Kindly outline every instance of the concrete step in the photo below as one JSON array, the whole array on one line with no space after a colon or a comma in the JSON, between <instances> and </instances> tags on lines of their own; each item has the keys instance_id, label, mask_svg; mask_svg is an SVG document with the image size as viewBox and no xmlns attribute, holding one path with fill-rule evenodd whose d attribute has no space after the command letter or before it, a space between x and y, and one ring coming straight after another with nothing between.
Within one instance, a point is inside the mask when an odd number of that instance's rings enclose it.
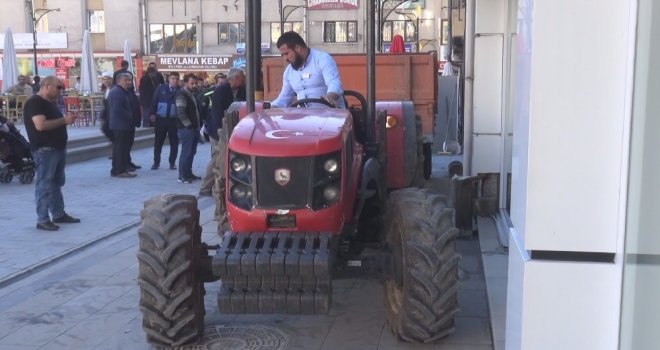
<instances>
[{"instance_id":1,"label":"concrete step","mask_svg":"<svg viewBox=\"0 0 660 350\"><path fill-rule=\"evenodd\" d=\"M70 140L67 146L67 163L75 163L101 157L107 157L112 155L112 144L103 134ZM154 133L152 128L145 129L136 129L135 139L132 150L153 147Z\"/></svg>"}]
</instances>

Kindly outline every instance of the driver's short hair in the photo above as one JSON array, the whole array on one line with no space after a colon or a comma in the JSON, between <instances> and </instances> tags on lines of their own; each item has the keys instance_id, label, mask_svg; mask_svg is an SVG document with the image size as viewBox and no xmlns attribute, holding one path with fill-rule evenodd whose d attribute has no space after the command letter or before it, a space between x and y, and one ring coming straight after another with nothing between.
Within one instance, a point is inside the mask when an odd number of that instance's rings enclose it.
<instances>
[{"instance_id":1,"label":"driver's short hair","mask_svg":"<svg viewBox=\"0 0 660 350\"><path fill-rule=\"evenodd\" d=\"M286 43L288 48L293 49L296 45L300 45L301 47L306 48L306 44L304 40L297 32L293 31L289 31L282 34L278 39L276 44L278 49L279 48Z\"/></svg>"}]
</instances>

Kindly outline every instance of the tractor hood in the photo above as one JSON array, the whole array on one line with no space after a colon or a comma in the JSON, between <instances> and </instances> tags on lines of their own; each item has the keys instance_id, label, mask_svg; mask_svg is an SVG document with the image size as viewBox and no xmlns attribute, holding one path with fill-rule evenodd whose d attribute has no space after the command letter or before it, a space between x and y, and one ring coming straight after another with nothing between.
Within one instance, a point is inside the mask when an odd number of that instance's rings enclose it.
<instances>
[{"instance_id":1,"label":"tractor hood","mask_svg":"<svg viewBox=\"0 0 660 350\"><path fill-rule=\"evenodd\" d=\"M275 108L255 112L242 118L233 131L229 143L229 148L234 151L245 154L276 157L291 156L307 156L327 153L342 148L344 136L350 128L351 119L348 111L342 109L326 108Z\"/></svg>"}]
</instances>

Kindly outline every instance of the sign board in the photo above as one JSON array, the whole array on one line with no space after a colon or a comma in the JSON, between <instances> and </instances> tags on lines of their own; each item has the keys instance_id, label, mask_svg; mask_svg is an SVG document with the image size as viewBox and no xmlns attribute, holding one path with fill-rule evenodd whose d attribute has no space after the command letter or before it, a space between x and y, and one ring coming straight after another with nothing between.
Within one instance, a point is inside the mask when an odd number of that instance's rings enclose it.
<instances>
[{"instance_id":1,"label":"sign board","mask_svg":"<svg viewBox=\"0 0 660 350\"><path fill-rule=\"evenodd\" d=\"M244 54L246 49L246 43L236 43L236 53L240 54Z\"/></svg>"},{"instance_id":2,"label":"sign board","mask_svg":"<svg viewBox=\"0 0 660 350\"><path fill-rule=\"evenodd\" d=\"M37 32L37 49L64 49L68 48L68 44L67 33L63 32L61 33L51 33ZM13 37L15 49L19 50L26 49L33 50L33 37L32 33L13 33ZM0 34L0 42L4 42L5 34Z\"/></svg>"},{"instance_id":3,"label":"sign board","mask_svg":"<svg viewBox=\"0 0 660 350\"><path fill-rule=\"evenodd\" d=\"M208 56L198 55L193 56L175 55L158 55L155 62L158 70L163 71L210 71L227 70L232 67L232 57L227 55Z\"/></svg>"},{"instance_id":4,"label":"sign board","mask_svg":"<svg viewBox=\"0 0 660 350\"><path fill-rule=\"evenodd\" d=\"M411 53L413 52L412 48L412 44L408 43L405 43L404 46L405 53ZM390 43L386 43L384 44L383 45L383 53L389 53L389 52L391 45Z\"/></svg>"},{"instance_id":5,"label":"sign board","mask_svg":"<svg viewBox=\"0 0 660 350\"><path fill-rule=\"evenodd\" d=\"M246 53L246 43L236 43L236 53L242 55ZM264 54L269 54L271 49L271 44L262 42L261 45L261 53Z\"/></svg>"},{"instance_id":6,"label":"sign board","mask_svg":"<svg viewBox=\"0 0 660 350\"><path fill-rule=\"evenodd\" d=\"M358 0L307 0L307 9L312 10L337 10L335 9L344 10L349 10L358 9Z\"/></svg>"}]
</instances>

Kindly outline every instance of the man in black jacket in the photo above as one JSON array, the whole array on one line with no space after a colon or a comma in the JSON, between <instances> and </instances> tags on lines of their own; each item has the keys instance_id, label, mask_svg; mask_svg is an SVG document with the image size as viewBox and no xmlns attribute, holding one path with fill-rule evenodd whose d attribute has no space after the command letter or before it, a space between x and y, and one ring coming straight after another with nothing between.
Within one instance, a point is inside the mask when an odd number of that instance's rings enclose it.
<instances>
[{"instance_id":1,"label":"man in black jacket","mask_svg":"<svg viewBox=\"0 0 660 350\"><path fill-rule=\"evenodd\" d=\"M192 167L193 161L200 135L199 133L200 123L199 111L194 93L197 83L197 77L193 74L188 74L184 76L184 88L180 89L175 97L178 132L177 133L181 145L181 149L179 159L179 176L178 181L182 183L191 183L193 180L202 179L192 173Z\"/></svg>"},{"instance_id":2,"label":"man in black jacket","mask_svg":"<svg viewBox=\"0 0 660 350\"><path fill-rule=\"evenodd\" d=\"M212 110L206 121L207 130L212 144L211 153L211 159L207 167L202 183L199 194L203 196L211 196L213 186L217 178L224 176L227 135L222 131L222 121L224 117L224 113L234 101L243 101L246 99L245 80L245 73L240 69L236 68L232 68L227 75L227 80L218 84L212 95Z\"/></svg>"},{"instance_id":3,"label":"man in black jacket","mask_svg":"<svg viewBox=\"0 0 660 350\"><path fill-rule=\"evenodd\" d=\"M142 127L152 127L153 123L148 119L151 114L150 108L156 88L160 85L164 83L162 75L158 74L155 68L150 65L147 69L146 74L141 77L139 85L139 98L142 111Z\"/></svg>"},{"instance_id":4,"label":"man in black jacket","mask_svg":"<svg viewBox=\"0 0 660 350\"><path fill-rule=\"evenodd\" d=\"M132 74L132 72L128 71L129 63L128 61L124 60L122 60L120 64L120 69L114 72L113 77L113 86L117 84L117 78L119 74L123 73L127 73L127 72Z\"/></svg>"}]
</instances>

